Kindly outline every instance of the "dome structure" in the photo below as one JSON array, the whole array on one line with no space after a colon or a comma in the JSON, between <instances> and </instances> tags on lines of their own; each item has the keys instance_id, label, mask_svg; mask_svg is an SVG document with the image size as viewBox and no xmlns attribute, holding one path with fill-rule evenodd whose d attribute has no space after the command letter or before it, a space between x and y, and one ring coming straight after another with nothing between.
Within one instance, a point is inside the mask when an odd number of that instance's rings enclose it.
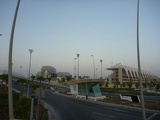
<instances>
[{"instance_id":1,"label":"dome structure","mask_svg":"<svg viewBox=\"0 0 160 120\"><path fill-rule=\"evenodd\" d=\"M56 69L52 66L43 66L41 69L41 76L45 77L43 78L52 77L55 73L56 75ZM40 73L39 72L39 74L40 74Z\"/></svg>"}]
</instances>

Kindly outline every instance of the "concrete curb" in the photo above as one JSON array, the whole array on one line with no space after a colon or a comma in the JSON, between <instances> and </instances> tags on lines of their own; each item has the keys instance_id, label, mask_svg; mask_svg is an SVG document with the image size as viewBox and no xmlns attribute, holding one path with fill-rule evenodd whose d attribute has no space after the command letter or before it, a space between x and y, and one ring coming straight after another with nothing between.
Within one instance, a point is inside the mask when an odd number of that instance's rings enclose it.
<instances>
[{"instance_id":1,"label":"concrete curb","mask_svg":"<svg viewBox=\"0 0 160 120\"><path fill-rule=\"evenodd\" d=\"M54 111L50 105L46 103L44 103L44 105L48 110L48 118L49 116L48 120L56 120L56 115Z\"/></svg>"}]
</instances>

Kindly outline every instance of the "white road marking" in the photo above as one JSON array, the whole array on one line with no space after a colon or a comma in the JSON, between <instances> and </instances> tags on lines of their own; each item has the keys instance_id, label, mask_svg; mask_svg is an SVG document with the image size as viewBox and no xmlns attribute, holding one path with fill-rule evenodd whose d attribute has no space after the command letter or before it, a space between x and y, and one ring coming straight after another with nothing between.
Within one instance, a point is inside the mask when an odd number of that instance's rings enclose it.
<instances>
[{"instance_id":1,"label":"white road marking","mask_svg":"<svg viewBox=\"0 0 160 120\"><path fill-rule=\"evenodd\" d=\"M128 113L128 111L123 110L116 108L113 109L111 108L104 107L104 109L110 110L114 111L113 110L115 111L124 112Z\"/></svg>"},{"instance_id":2,"label":"white road marking","mask_svg":"<svg viewBox=\"0 0 160 120\"><path fill-rule=\"evenodd\" d=\"M154 114L150 116L147 120L150 120L158 114L159 113L154 113Z\"/></svg>"},{"instance_id":3,"label":"white road marking","mask_svg":"<svg viewBox=\"0 0 160 120\"><path fill-rule=\"evenodd\" d=\"M113 118L117 118L114 116L108 115L96 112L93 112L93 114L96 114L102 116Z\"/></svg>"},{"instance_id":4,"label":"white road marking","mask_svg":"<svg viewBox=\"0 0 160 120\"><path fill-rule=\"evenodd\" d=\"M119 109L116 108L113 110L117 111L126 112L126 111Z\"/></svg>"}]
</instances>

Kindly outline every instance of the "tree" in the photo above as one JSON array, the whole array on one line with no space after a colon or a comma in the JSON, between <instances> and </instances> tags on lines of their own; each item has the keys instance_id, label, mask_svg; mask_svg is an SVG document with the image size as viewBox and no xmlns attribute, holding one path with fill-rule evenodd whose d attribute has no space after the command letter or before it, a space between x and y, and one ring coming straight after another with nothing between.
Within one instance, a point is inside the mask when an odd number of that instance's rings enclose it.
<instances>
[{"instance_id":1,"label":"tree","mask_svg":"<svg viewBox=\"0 0 160 120\"><path fill-rule=\"evenodd\" d=\"M157 82L156 87L156 99L157 97L157 93L160 88L160 82ZM157 109L158 111L158 99L156 103Z\"/></svg>"},{"instance_id":2,"label":"tree","mask_svg":"<svg viewBox=\"0 0 160 120\"><path fill-rule=\"evenodd\" d=\"M38 84L33 83L31 84L32 88L32 94L35 94L35 90L38 88L40 88L40 85Z\"/></svg>"},{"instance_id":3,"label":"tree","mask_svg":"<svg viewBox=\"0 0 160 120\"><path fill-rule=\"evenodd\" d=\"M126 87L126 83L123 82L122 85L124 89Z\"/></svg>"},{"instance_id":4,"label":"tree","mask_svg":"<svg viewBox=\"0 0 160 120\"><path fill-rule=\"evenodd\" d=\"M40 81L40 84L42 80L43 81L46 79L42 76L40 76L36 79Z\"/></svg>"},{"instance_id":5,"label":"tree","mask_svg":"<svg viewBox=\"0 0 160 120\"><path fill-rule=\"evenodd\" d=\"M33 80L37 77L36 76L32 74L30 77L31 77L32 82L33 84Z\"/></svg>"},{"instance_id":6,"label":"tree","mask_svg":"<svg viewBox=\"0 0 160 120\"><path fill-rule=\"evenodd\" d=\"M109 83L107 81L105 84L105 87L108 87Z\"/></svg>"},{"instance_id":7,"label":"tree","mask_svg":"<svg viewBox=\"0 0 160 120\"><path fill-rule=\"evenodd\" d=\"M69 76L66 76L66 80L69 81L75 78L72 78L72 75Z\"/></svg>"},{"instance_id":8,"label":"tree","mask_svg":"<svg viewBox=\"0 0 160 120\"><path fill-rule=\"evenodd\" d=\"M20 78L21 79L17 80L17 83L21 84L20 85L20 100L23 96L24 92L24 88L25 88L27 84L27 80L26 79Z\"/></svg>"},{"instance_id":9,"label":"tree","mask_svg":"<svg viewBox=\"0 0 160 120\"><path fill-rule=\"evenodd\" d=\"M136 82L135 84L136 88L139 88L139 82Z\"/></svg>"},{"instance_id":10,"label":"tree","mask_svg":"<svg viewBox=\"0 0 160 120\"><path fill-rule=\"evenodd\" d=\"M149 84L149 88L151 89L154 85L154 82L152 80Z\"/></svg>"},{"instance_id":11,"label":"tree","mask_svg":"<svg viewBox=\"0 0 160 120\"><path fill-rule=\"evenodd\" d=\"M63 76L61 80L62 85L64 85L65 79Z\"/></svg>"},{"instance_id":12,"label":"tree","mask_svg":"<svg viewBox=\"0 0 160 120\"><path fill-rule=\"evenodd\" d=\"M52 78L50 76L48 79L49 85Z\"/></svg>"},{"instance_id":13,"label":"tree","mask_svg":"<svg viewBox=\"0 0 160 120\"><path fill-rule=\"evenodd\" d=\"M147 86L147 84L146 83L142 83L143 87L146 88Z\"/></svg>"},{"instance_id":14,"label":"tree","mask_svg":"<svg viewBox=\"0 0 160 120\"><path fill-rule=\"evenodd\" d=\"M36 77L36 76L32 74L30 77L31 77L32 83L30 84L32 89L32 95L34 92L33 83L34 85L33 81Z\"/></svg>"},{"instance_id":15,"label":"tree","mask_svg":"<svg viewBox=\"0 0 160 120\"><path fill-rule=\"evenodd\" d=\"M118 91L118 87L120 84L119 80L115 80L117 81L114 83L114 88L116 88L117 93Z\"/></svg>"},{"instance_id":16,"label":"tree","mask_svg":"<svg viewBox=\"0 0 160 120\"><path fill-rule=\"evenodd\" d=\"M129 83L127 84L130 90L132 88L132 84L134 84L130 81L131 82L127 82Z\"/></svg>"},{"instance_id":17,"label":"tree","mask_svg":"<svg viewBox=\"0 0 160 120\"><path fill-rule=\"evenodd\" d=\"M8 74L4 74L0 75L0 77L1 81L2 79L2 83L5 82L6 83L5 87L5 91L7 89L8 81Z\"/></svg>"}]
</instances>

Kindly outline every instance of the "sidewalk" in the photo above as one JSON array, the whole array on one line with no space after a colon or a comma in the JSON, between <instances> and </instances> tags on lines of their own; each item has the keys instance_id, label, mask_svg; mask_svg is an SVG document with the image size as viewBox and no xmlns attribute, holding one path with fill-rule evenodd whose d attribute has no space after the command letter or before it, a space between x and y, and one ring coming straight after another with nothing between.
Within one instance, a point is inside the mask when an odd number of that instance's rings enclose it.
<instances>
[{"instance_id":1,"label":"sidewalk","mask_svg":"<svg viewBox=\"0 0 160 120\"><path fill-rule=\"evenodd\" d=\"M54 111L51 106L46 103L44 105L48 110L48 118L49 116L48 120L56 120L56 116Z\"/></svg>"}]
</instances>

